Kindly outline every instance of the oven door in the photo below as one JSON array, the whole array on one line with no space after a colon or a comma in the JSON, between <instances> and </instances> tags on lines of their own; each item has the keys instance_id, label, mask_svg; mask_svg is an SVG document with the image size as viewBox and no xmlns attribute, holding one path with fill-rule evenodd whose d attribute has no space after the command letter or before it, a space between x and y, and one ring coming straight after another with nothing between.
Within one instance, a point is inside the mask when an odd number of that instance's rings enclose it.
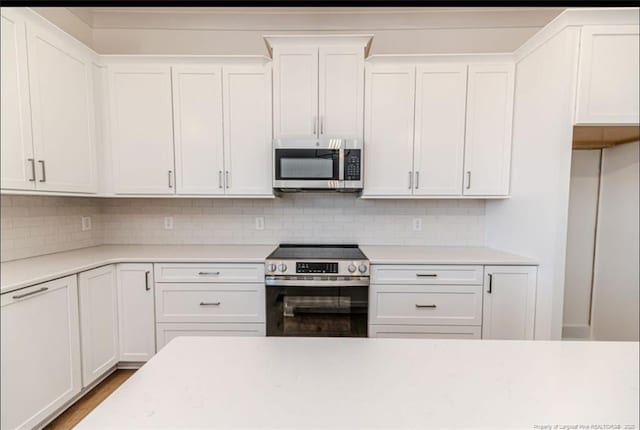
<instances>
[{"instance_id":1,"label":"oven door","mask_svg":"<svg viewBox=\"0 0 640 430\"><path fill-rule=\"evenodd\" d=\"M266 336L345 337L367 337L368 293L368 286L341 286L319 287L291 286L266 286Z\"/></svg>"},{"instance_id":2,"label":"oven door","mask_svg":"<svg viewBox=\"0 0 640 430\"><path fill-rule=\"evenodd\" d=\"M339 188L343 175L341 149L317 148L275 148L274 153L274 175L273 188L280 188L332 189Z\"/></svg>"}]
</instances>

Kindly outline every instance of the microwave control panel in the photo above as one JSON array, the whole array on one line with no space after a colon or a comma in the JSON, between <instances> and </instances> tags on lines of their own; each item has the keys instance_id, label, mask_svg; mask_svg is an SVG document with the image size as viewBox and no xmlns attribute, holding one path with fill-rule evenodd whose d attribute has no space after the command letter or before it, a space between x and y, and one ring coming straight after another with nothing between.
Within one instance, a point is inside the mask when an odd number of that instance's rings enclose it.
<instances>
[{"instance_id":1,"label":"microwave control panel","mask_svg":"<svg viewBox=\"0 0 640 430\"><path fill-rule=\"evenodd\" d=\"M361 181L361 149L346 149L344 152L344 180L349 181Z\"/></svg>"}]
</instances>

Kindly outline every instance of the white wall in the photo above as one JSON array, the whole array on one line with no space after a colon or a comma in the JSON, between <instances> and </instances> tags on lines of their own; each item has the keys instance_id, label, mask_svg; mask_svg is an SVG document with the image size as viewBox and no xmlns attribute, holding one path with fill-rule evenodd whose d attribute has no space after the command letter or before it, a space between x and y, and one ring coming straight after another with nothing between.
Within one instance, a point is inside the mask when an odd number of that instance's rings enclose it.
<instances>
[{"instance_id":1,"label":"white wall","mask_svg":"<svg viewBox=\"0 0 640 430\"><path fill-rule=\"evenodd\" d=\"M640 256L639 201L640 197L639 178L639 144L636 142L605 149L603 155L601 189L594 280L592 326L592 338L598 340L639 340L640 288L639 266Z\"/></svg>"},{"instance_id":2,"label":"white wall","mask_svg":"<svg viewBox=\"0 0 640 430\"><path fill-rule=\"evenodd\" d=\"M576 150L572 151L568 225L567 230L567 253L566 260L563 323L563 338L588 338L590 334L590 317L592 276L595 241L600 172L601 149L595 150Z\"/></svg>"},{"instance_id":3,"label":"white wall","mask_svg":"<svg viewBox=\"0 0 640 430\"><path fill-rule=\"evenodd\" d=\"M517 63L513 129L513 138L511 178L511 198L503 201L488 201L486 205L487 245L499 249L534 258L539 261L536 310L535 339L561 339L567 226L575 84L580 29L567 27Z\"/></svg>"}]
</instances>

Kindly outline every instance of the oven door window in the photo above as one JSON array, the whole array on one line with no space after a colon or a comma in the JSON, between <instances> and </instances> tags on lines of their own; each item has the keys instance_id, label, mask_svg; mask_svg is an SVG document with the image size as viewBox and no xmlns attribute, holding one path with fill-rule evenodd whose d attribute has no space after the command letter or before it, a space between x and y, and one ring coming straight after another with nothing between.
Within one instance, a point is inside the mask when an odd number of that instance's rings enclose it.
<instances>
[{"instance_id":1,"label":"oven door window","mask_svg":"<svg viewBox=\"0 0 640 430\"><path fill-rule=\"evenodd\" d=\"M275 156L275 175L277 180L339 180L339 150L323 149L276 149Z\"/></svg>"}]
</instances>

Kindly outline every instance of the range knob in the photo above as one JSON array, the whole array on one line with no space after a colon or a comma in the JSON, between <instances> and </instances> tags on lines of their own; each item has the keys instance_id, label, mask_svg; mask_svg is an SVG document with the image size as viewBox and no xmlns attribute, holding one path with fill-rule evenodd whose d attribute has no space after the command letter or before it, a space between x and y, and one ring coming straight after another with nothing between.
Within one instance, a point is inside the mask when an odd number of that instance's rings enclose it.
<instances>
[{"instance_id":1,"label":"range knob","mask_svg":"<svg viewBox=\"0 0 640 430\"><path fill-rule=\"evenodd\" d=\"M287 265L283 263L282 263L278 265L278 270L281 272L286 272L287 268Z\"/></svg>"},{"instance_id":2,"label":"range knob","mask_svg":"<svg viewBox=\"0 0 640 430\"><path fill-rule=\"evenodd\" d=\"M276 265L272 263L268 264L266 264L266 268L265 266L267 272L274 272L276 269Z\"/></svg>"},{"instance_id":3,"label":"range knob","mask_svg":"<svg viewBox=\"0 0 640 430\"><path fill-rule=\"evenodd\" d=\"M352 263L353 264L349 264L348 268L347 268L350 273L354 273L356 270L357 269L355 265Z\"/></svg>"},{"instance_id":4,"label":"range knob","mask_svg":"<svg viewBox=\"0 0 640 430\"><path fill-rule=\"evenodd\" d=\"M366 265L363 263L358 266L358 269L360 273L365 273L367 270L367 265Z\"/></svg>"}]
</instances>

